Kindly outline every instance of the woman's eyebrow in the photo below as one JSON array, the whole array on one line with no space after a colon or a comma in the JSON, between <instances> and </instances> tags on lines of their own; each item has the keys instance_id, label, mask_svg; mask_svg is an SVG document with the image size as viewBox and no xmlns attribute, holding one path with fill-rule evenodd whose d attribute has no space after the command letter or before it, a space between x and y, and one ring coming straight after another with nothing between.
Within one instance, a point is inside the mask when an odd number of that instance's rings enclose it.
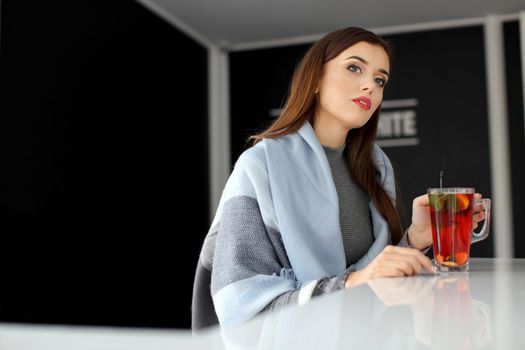
<instances>
[{"instance_id":1,"label":"woman's eyebrow","mask_svg":"<svg viewBox=\"0 0 525 350\"><path fill-rule=\"evenodd\" d=\"M368 61L361 57L357 56L351 56L345 59L347 60L344 61L351 59L355 59L361 62L366 65L370 64L369 63ZM389 76L389 72L384 69L378 69L378 71L388 76Z\"/></svg>"}]
</instances>

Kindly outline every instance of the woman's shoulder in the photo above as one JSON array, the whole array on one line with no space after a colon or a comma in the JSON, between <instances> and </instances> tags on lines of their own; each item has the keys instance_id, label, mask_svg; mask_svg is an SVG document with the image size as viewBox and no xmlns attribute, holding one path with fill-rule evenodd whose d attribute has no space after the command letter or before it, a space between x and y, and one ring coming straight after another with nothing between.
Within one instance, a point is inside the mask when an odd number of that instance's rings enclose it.
<instances>
[{"instance_id":1,"label":"woman's shoulder","mask_svg":"<svg viewBox=\"0 0 525 350\"><path fill-rule=\"evenodd\" d=\"M305 148L306 144L300 135L296 132L273 138L266 138L247 149L240 155L236 162L236 167L246 164L252 164L255 162L265 168L268 163L278 161L280 162L284 159L288 159L292 157Z\"/></svg>"},{"instance_id":2,"label":"woman's shoulder","mask_svg":"<svg viewBox=\"0 0 525 350\"><path fill-rule=\"evenodd\" d=\"M380 167L384 166L391 167L391 163L386 153L375 143L374 143L372 151L372 158L376 166L376 167Z\"/></svg>"},{"instance_id":3,"label":"woman's shoulder","mask_svg":"<svg viewBox=\"0 0 525 350\"><path fill-rule=\"evenodd\" d=\"M243 151L236 161L235 168L253 165L253 164L264 165L266 162L266 156L264 146L264 140L254 145Z\"/></svg>"},{"instance_id":4,"label":"woman's shoulder","mask_svg":"<svg viewBox=\"0 0 525 350\"><path fill-rule=\"evenodd\" d=\"M249 196L254 196L251 190L254 186L260 188L260 186L268 181L268 174L265 156L263 148L258 144L243 151L236 161L225 188L225 192L233 192L237 193L238 189L243 189L252 194Z\"/></svg>"},{"instance_id":5,"label":"woman's shoulder","mask_svg":"<svg viewBox=\"0 0 525 350\"><path fill-rule=\"evenodd\" d=\"M374 164L379 176L379 181L383 186L388 193L390 194L392 198L395 198L395 186L394 173L393 169L392 164L385 152L375 143L372 152L372 156Z\"/></svg>"}]
</instances>

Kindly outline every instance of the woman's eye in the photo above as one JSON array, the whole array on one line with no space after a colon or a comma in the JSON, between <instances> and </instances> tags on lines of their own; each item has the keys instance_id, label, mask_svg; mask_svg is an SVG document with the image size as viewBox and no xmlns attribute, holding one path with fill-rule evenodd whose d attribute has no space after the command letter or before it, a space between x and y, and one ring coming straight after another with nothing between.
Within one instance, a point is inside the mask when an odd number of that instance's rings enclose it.
<instances>
[{"instance_id":1,"label":"woman's eye","mask_svg":"<svg viewBox=\"0 0 525 350\"><path fill-rule=\"evenodd\" d=\"M378 86L383 87L386 83L386 81L382 78L376 78L374 79L375 81L378 85Z\"/></svg>"},{"instance_id":2,"label":"woman's eye","mask_svg":"<svg viewBox=\"0 0 525 350\"><path fill-rule=\"evenodd\" d=\"M348 66L347 69L353 72L358 72L362 73L362 71L360 67L356 65L352 64Z\"/></svg>"}]
</instances>

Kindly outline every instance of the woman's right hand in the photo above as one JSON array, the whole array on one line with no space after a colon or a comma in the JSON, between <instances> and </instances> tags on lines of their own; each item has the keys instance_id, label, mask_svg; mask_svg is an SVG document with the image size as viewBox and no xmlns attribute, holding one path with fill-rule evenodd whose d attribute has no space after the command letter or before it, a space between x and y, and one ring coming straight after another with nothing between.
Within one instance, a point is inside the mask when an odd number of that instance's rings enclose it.
<instances>
[{"instance_id":1,"label":"woman's right hand","mask_svg":"<svg viewBox=\"0 0 525 350\"><path fill-rule=\"evenodd\" d=\"M418 250L411 248L400 247L389 245L365 268L350 274L345 282L345 288L350 288L366 282L371 279L383 277L398 277L416 275L420 273L424 269L434 274L434 268L430 259Z\"/></svg>"}]
</instances>

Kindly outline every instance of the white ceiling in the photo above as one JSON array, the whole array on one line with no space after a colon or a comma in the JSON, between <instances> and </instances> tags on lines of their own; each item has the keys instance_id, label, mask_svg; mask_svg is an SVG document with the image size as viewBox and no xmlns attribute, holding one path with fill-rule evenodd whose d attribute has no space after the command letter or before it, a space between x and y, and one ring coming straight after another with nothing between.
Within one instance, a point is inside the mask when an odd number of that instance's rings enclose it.
<instances>
[{"instance_id":1,"label":"white ceiling","mask_svg":"<svg viewBox=\"0 0 525 350\"><path fill-rule=\"evenodd\" d=\"M137 0L177 25L184 31L208 43L228 46L233 45L301 36L318 35L343 27L354 26L369 28L379 28L429 22L481 17L491 14L505 15L510 14L517 14L525 9L525 0Z\"/></svg>"}]
</instances>

